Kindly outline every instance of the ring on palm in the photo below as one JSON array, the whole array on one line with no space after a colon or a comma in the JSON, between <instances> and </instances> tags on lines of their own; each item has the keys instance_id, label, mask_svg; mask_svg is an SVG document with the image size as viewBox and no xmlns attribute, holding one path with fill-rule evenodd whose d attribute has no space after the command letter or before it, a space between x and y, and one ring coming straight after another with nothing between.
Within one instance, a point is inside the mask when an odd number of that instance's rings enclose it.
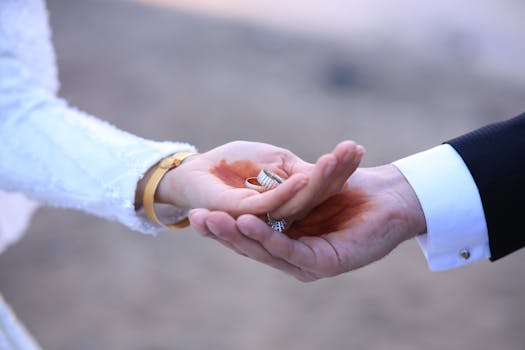
<instances>
[{"instance_id":1,"label":"ring on palm","mask_svg":"<svg viewBox=\"0 0 525 350\"><path fill-rule=\"evenodd\" d=\"M250 177L245 180L245 186L251 189L253 189L259 192L264 192L276 188L280 184L284 182L282 178L276 174L266 169L260 171L257 177ZM273 230L283 233L286 229L286 222L283 218L279 220L274 218L267 212L267 223Z\"/></svg>"},{"instance_id":2,"label":"ring on palm","mask_svg":"<svg viewBox=\"0 0 525 350\"><path fill-rule=\"evenodd\" d=\"M266 169L262 169L259 173L257 177L250 177L245 180L245 186L251 189L253 189L259 192L264 192L276 188L280 184L284 182L282 178L276 174Z\"/></svg>"}]
</instances>

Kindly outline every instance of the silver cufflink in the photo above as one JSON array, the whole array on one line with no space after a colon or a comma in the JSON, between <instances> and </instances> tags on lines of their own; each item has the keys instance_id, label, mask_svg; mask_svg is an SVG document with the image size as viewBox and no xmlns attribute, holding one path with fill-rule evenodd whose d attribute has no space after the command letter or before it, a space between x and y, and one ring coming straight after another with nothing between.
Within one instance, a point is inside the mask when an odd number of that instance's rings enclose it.
<instances>
[{"instance_id":1,"label":"silver cufflink","mask_svg":"<svg viewBox=\"0 0 525 350\"><path fill-rule=\"evenodd\" d=\"M471 255L469 250L465 249L461 249L459 252L460 257L464 259L464 260L468 260L469 259Z\"/></svg>"}]
</instances>

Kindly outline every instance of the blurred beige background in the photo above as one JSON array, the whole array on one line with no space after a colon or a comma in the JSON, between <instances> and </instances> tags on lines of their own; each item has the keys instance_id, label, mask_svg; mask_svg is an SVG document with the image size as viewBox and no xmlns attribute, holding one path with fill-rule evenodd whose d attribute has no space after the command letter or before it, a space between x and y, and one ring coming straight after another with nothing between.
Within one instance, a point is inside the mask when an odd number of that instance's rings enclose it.
<instances>
[{"instance_id":1,"label":"blurred beige background","mask_svg":"<svg viewBox=\"0 0 525 350\"><path fill-rule=\"evenodd\" d=\"M328 0L323 2L287 1L183 1L51 0L49 4L62 82L62 94L70 103L131 132L150 138L188 141L205 150L231 140L244 139L271 142L291 149L310 162L343 139L354 139L368 147L364 166L378 165L430 147L486 123L509 118L525 110L525 28L522 24L525 4L518 0L421 2L376 0L368 2ZM525 251L520 251L496 263L482 262L454 271L430 273L415 241L409 241L383 260L353 273L304 285L282 274L236 255L189 229L164 233L155 238L134 233L121 226L76 212L47 208L39 211L27 236L0 257L0 290L45 349L67 350L134 349L255 349L404 349L525 349Z\"/></svg>"}]
</instances>

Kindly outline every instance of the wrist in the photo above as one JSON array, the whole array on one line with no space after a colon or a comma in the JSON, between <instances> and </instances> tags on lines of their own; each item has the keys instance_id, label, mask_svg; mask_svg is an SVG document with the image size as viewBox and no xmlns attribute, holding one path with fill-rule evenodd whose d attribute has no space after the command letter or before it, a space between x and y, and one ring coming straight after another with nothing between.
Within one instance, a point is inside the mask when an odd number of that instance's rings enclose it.
<instances>
[{"instance_id":1,"label":"wrist","mask_svg":"<svg viewBox=\"0 0 525 350\"><path fill-rule=\"evenodd\" d=\"M189 176L188 173L192 170L186 165L193 160L197 154L193 154L184 159L180 164L167 172L158 185L155 195L155 202L169 204L182 208L191 208L191 202L188 193L190 193L188 186L189 182L188 180Z\"/></svg>"},{"instance_id":2,"label":"wrist","mask_svg":"<svg viewBox=\"0 0 525 350\"><path fill-rule=\"evenodd\" d=\"M170 204L182 208L189 207L187 198L186 197L184 191L185 188L183 184L185 183L184 178L185 169L179 166L179 167L173 169L168 172L159 183L157 190L155 194L155 202L159 203Z\"/></svg>"},{"instance_id":3,"label":"wrist","mask_svg":"<svg viewBox=\"0 0 525 350\"><path fill-rule=\"evenodd\" d=\"M155 202L167 202L163 197L163 191L158 191L160 184L168 172L174 168L180 166L185 159L195 154L192 152L178 152L165 158L163 158L153 170L147 179L143 179L146 181L143 192L143 199L142 203L146 214L149 219L157 224L171 228L179 228L188 226L189 224L188 218L176 222L168 223L164 222L158 218L155 212Z\"/></svg>"},{"instance_id":4,"label":"wrist","mask_svg":"<svg viewBox=\"0 0 525 350\"><path fill-rule=\"evenodd\" d=\"M195 155L191 155L183 160L183 162L178 166L168 171L161 179L156 189L154 196L154 202L156 203L171 204L182 208L187 207L184 203L188 202L186 199L184 192L184 186L176 185L173 183L184 183L184 181L178 178L185 176L180 176L175 179L174 178L175 173L185 173L180 171L182 164L189 161ZM135 195L135 209L138 209L142 207L143 203L144 192L147 184L155 170L159 165L160 162L156 162L153 166L149 168L143 176L137 183Z\"/></svg>"},{"instance_id":5,"label":"wrist","mask_svg":"<svg viewBox=\"0 0 525 350\"><path fill-rule=\"evenodd\" d=\"M427 231L425 216L421 205L415 191L399 169L392 164L384 165L388 170L391 181L391 188L393 195L397 200L397 204L393 209L397 217L402 219L404 223L404 230L405 238L409 239L426 232Z\"/></svg>"}]
</instances>

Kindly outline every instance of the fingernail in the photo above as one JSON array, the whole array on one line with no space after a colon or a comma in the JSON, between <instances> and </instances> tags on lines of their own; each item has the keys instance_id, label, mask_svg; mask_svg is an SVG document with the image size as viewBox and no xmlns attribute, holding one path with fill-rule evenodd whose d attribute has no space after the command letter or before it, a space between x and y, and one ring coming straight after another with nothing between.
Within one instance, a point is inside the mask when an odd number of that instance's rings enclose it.
<instances>
[{"instance_id":1,"label":"fingernail","mask_svg":"<svg viewBox=\"0 0 525 350\"><path fill-rule=\"evenodd\" d=\"M330 160L326 168L323 173L323 176L326 178L330 176L334 169L336 165L336 161L334 160Z\"/></svg>"},{"instance_id":2,"label":"fingernail","mask_svg":"<svg viewBox=\"0 0 525 350\"><path fill-rule=\"evenodd\" d=\"M343 163L347 164L353 161L357 152L357 147L351 151L348 152L344 155L343 159Z\"/></svg>"},{"instance_id":3,"label":"fingernail","mask_svg":"<svg viewBox=\"0 0 525 350\"><path fill-rule=\"evenodd\" d=\"M213 234L217 236L219 232L219 230L217 226L212 222L211 221L207 221L206 224L208 228Z\"/></svg>"}]
</instances>

